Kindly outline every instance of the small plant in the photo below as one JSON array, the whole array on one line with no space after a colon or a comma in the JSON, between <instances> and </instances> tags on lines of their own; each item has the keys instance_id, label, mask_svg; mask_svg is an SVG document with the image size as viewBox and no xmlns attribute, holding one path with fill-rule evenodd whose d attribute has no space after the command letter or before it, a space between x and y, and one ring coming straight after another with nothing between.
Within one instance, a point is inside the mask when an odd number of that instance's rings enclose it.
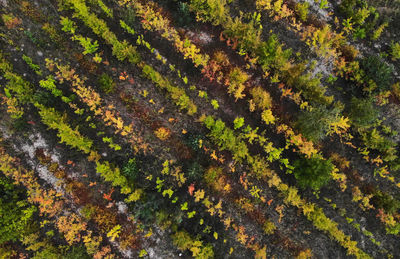
<instances>
[{"instance_id":1,"label":"small plant","mask_svg":"<svg viewBox=\"0 0 400 259\"><path fill-rule=\"evenodd\" d=\"M307 18L309 10L309 4L308 2L304 2L302 3L297 3L295 7L295 10L301 21L304 22L308 19Z\"/></svg>"},{"instance_id":2,"label":"small plant","mask_svg":"<svg viewBox=\"0 0 400 259\"><path fill-rule=\"evenodd\" d=\"M135 181L138 175L139 171L139 169L137 165L136 160L135 158L131 158L122 168L122 174L130 180L133 181Z\"/></svg>"},{"instance_id":3,"label":"small plant","mask_svg":"<svg viewBox=\"0 0 400 259\"><path fill-rule=\"evenodd\" d=\"M242 117L237 117L236 119L235 117L234 124L234 129L238 129L242 127L244 124L244 118Z\"/></svg>"},{"instance_id":4,"label":"small plant","mask_svg":"<svg viewBox=\"0 0 400 259\"><path fill-rule=\"evenodd\" d=\"M400 43L396 43L392 42L390 46L391 50L390 51L390 55L392 56L392 60L395 60L393 61L400 59Z\"/></svg>"},{"instance_id":5,"label":"small plant","mask_svg":"<svg viewBox=\"0 0 400 259\"><path fill-rule=\"evenodd\" d=\"M42 75L42 71L40 70L40 66L36 64L34 64L31 58L25 55L23 55L22 58L28 65L30 68L36 72L36 74L41 75Z\"/></svg>"},{"instance_id":6,"label":"small plant","mask_svg":"<svg viewBox=\"0 0 400 259\"><path fill-rule=\"evenodd\" d=\"M7 28L8 29L12 29L18 26L22 23L22 20L17 17L16 17L12 14L3 14L2 17L2 19L4 23Z\"/></svg>"},{"instance_id":7,"label":"small plant","mask_svg":"<svg viewBox=\"0 0 400 259\"><path fill-rule=\"evenodd\" d=\"M93 42L92 43L92 39L83 37L81 36L73 36L73 39L79 41L82 47L84 47L85 50L83 52L84 55L88 54L92 54L92 53L96 52L99 46L97 40Z\"/></svg>"},{"instance_id":8,"label":"small plant","mask_svg":"<svg viewBox=\"0 0 400 259\"><path fill-rule=\"evenodd\" d=\"M169 129L162 127L158 128L158 129L154 131L154 133L156 136L158 138L163 141L167 140L170 137L171 133Z\"/></svg>"},{"instance_id":9,"label":"small plant","mask_svg":"<svg viewBox=\"0 0 400 259\"><path fill-rule=\"evenodd\" d=\"M275 224L271 221L267 220L263 225L263 229L265 233L269 235L269 234L273 234L276 228Z\"/></svg>"},{"instance_id":10,"label":"small plant","mask_svg":"<svg viewBox=\"0 0 400 259\"><path fill-rule=\"evenodd\" d=\"M217 100L213 99L211 101L211 105L212 105L214 110L218 110L219 106L219 104Z\"/></svg>"},{"instance_id":11,"label":"small plant","mask_svg":"<svg viewBox=\"0 0 400 259\"><path fill-rule=\"evenodd\" d=\"M77 26L76 26L75 22L66 17L61 17L61 21L60 22L63 27L62 28L63 31L66 32L73 34L75 34L76 30L77 30Z\"/></svg>"},{"instance_id":12,"label":"small plant","mask_svg":"<svg viewBox=\"0 0 400 259\"><path fill-rule=\"evenodd\" d=\"M108 74L104 73L103 72L98 81L99 86L100 85L101 90L108 94L114 92L115 84L115 83L112 78Z\"/></svg>"}]
</instances>

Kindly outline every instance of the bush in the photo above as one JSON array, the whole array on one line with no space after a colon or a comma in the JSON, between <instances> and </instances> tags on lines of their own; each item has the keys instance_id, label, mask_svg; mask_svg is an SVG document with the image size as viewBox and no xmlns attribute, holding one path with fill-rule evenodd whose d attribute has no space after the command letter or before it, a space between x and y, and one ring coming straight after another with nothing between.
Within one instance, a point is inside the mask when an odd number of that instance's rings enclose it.
<instances>
[{"instance_id":1,"label":"bush","mask_svg":"<svg viewBox=\"0 0 400 259\"><path fill-rule=\"evenodd\" d=\"M376 120L378 116L378 112L377 111L374 107L372 99L361 99L353 97L350 103L349 108L348 116L351 120L354 125L358 127L367 127Z\"/></svg>"},{"instance_id":2,"label":"bush","mask_svg":"<svg viewBox=\"0 0 400 259\"><path fill-rule=\"evenodd\" d=\"M378 190L374 193L374 197L372 198L372 202L376 208L384 209L386 213L388 213L392 214L397 212L400 208L400 201L399 201L395 199L390 195L386 193L382 192Z\"/></svg>"},{"instance_id":3,"label":"bush","mask_svg":"<svg viewBox=\"0 0 400 259\"><path fill-rule=\"evenodd\" d=\"M99 84L101 90L108 94L114 92L115 84L115 83L112 78L112 77L105 73L102 73L102 74L98 80L98 84Z\"/></svg>"},{"instance_id":4,"label":"bush","mask_svg":"<svg viewBox=\"0 0 400 259\"><path fill-rule=\"evenodd\" d=\"M122 173L129 181L133 181L134 182L138 176L139 172L139 169L137 165L136 160L135 158L131 158L122 168Z\"/></svg>"},{"instance_id":5,"label":"bush","mask_svg":"<svg viewBox=\"0 0 400 259\"><path fill-rule=\"evenodd\" d=\"M393 61L394 60L400 59L400 44L398 43L392 43L390 47L391 47L391 49L390 53L392 57Z\"/></svg>"},{"instance_id":6,"label":"bush","mask_svg":"<svg viewBox=\"0 0 400 259\"><path fill-rule=\"evenodd\" d=\"M377 93L384 91L389 90L392 82L392 75L393 69L384 62L380 56L376 55L372 55L365 58L360 61L360 67L365 73L365 77L364 82L365 82L371 85L371 81L377 84L371 88L370 91L379 92Z\"/></svg>"},{"instance_id":7,"label":"bush","mask_svg":"<svg viewBox=\"0 0 400 259\"><path fill-rule=\"evenodd\" d=\"M314 156L314 157L308 159L306 158L302 158L297 160L293 163L294 167L293 171L296 178L298 182L298 184L301 188L305 188L309 187L314 190L318 190L322 187L328 183L331 178L331 173L334 168L333 163L329 160L325 160L319 157Z\"/></svg>"},{"instance_id":8,"label":"bush","mask_svg":"<svg viewBox=\"0 0 400 259\"><path fill-rule=\"evenodd\" d=\"M263 110L271 108L272 104L272 99L269 93L262 88L261 86L259 86L252 88L250 91L250 93L255 104L258 109Z\"/></svg>"},{"instance_id":9,"label":"bush","mask_svg":"<svg viewBox=\"0 0 400 259\"><path fill-rule=\"evenodd\" d=\"M33 224L33 214L37 208L28 203L26 199L26 194L25 190L14 185L12 181L5 177L0 175L0 244L4 244L4 243L17 240L21 237L29 233L31 226L29 225Z\"/></svg>"},{"instance_id":10,"label":"bush","mask_svg":"<svg viewBox=\"0 0 400 259\"><path fill-rule=\"evenodd\" d=\"M330 124L335 120L336 116L336 110L328 110L324 107L319 107L314 109L311 111L303 111L299 116L297 121L295 125L300 132L308 139L312 141L319 141L323 139L330 128Z\"/></svg>"},{"instance_id":11,"label":"bush","mask_svg":"<svg viewBox=\"0 0 400 259\"><path fill-rule=\"evenodd\" d=\"M308 9L309 7L309 3L307 2L303 2L305 3L297 3L295 7L295 10L297 14L298 15L300 20L304 22L307 20L307 16L309 11Z\"/></svg>"}]
</instances>

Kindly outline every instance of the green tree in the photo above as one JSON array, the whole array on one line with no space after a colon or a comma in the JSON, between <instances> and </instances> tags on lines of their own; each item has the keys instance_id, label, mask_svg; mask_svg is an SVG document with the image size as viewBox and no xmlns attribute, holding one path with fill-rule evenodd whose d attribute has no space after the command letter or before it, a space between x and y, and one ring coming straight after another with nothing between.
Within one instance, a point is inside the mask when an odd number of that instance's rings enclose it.
<instances>
[{"instance_id":1,"label":"green tree","mask_svg":"<svg viewBox=\"0 0 400 259\"><path fill-rule=\"evenodd\" d=\"M19 239L22 235L28 234L31 228L32 218L36 208L28 203L26 199L26 194L24 190L12 184L11 180L1 175L0 176L0 245L10 241L15 241Z\"/></svg>"},{"instance_id":2,"label":"green tree","mask_svg":"<svg viewBox=\"0 0 400 259\"><path fill-rule=\"evenodd\" d=\"M328 183L331 178L331 173L334 168L333 163L329 160L325 160L319 157L315 156L311 158L302 158L297 160L293 163L294 167L293 171L298 184L301 188L305 188L309 187L314 190L318 190L326 184Z\"/></svg>"},{"instance_id":3,"label":"green tree","mask_svg":"<svg viewBox=\"0 0 400 259\"><path fill-rule=\"evenodd\" d=\"M331 122L335 121L336 113L335 109L331 110L328 110L324 107L314 108L312 111L304 111L300 114L296 123L296 126L304 136L308 139L312 141L318 141L322 140L325 136L330 127Z\"/></svg>"},{"instance_id":4,"label":"green tree","mask_svg":"<svg viewBox=\"0 0 400 259\"><path fill-rule=\"evenodd\" d=\"M353 97L350 103L348 115L354 125L358 127L367 127L376 120L378 116L378 112L375 108L371 99L361 99Z\"/></svg>"},{"instance_id":5,"label":"green tree","mask_svg":"<svg viewBox=\"0 0 400 259\"><path fill-rule=\"evenodd\" d=\"M371 92L380 92L385 91L390 89L391 84L393 80L392 78L393 68L385 63L382 58L377 55L372 55L365 58L360 61L360 67L365 73L364 83L368 83Z\"/></svg>"}]
</instances>

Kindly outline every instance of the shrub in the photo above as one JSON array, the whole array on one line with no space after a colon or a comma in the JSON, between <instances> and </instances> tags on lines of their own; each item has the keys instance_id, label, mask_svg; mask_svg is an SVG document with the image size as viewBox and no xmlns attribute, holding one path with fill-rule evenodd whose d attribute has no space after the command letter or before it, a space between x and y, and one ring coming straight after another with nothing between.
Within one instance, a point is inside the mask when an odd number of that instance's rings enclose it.
<instances>
[{"instance_id":1,"label":"shrub","mask_svg":"<svg viewBox=\"0 0 400 259\"><path fill-rule=\"evenodd\" d=\"M229 93L234 95L235 99L241 99L245 96L243 92L245 88L244 83L249 79L249 75L241 70L240 68L236 67L229 73L229 82L228 91Z\"/></svg>"},{"instance_id":2,"label":"shrub","mask_svg":"<svg viewBox=\"0 0 400 259\"><path fill-rule=\"evenodd\" d=\"M397 212L400 208L400 201L399 201L395 199L390 195L379 190L374 193L374 197L372 199L372 203L378 208L384 209L386 213L388 213L392 214Z\"/></svg>"},{"instance_id":3,"label":"shrub","mask_svg":"<svg viewBox=\"0 0 400 259\"><path fill-rule=\"evenodd\" d=\"M252 95L253 100L255 104L258 109L263 110L271 108L272 104L272 99L269 93L262 88L261 86L256 86L258 87L255 87L250 90L250 94Z\"/></svg>"},{"instance_id":4,"label":"shrub","mask_svg":"<svg viewBox=\"0 0 400 259\"><path fill-rule=\"evenodd\" d=\"M235 117L234 124L234 129L238 129L242 127L244 124L244 118L242 117L237 117L236 119Z\"/></svg>"},{"instance_id":5,"label":"shrub","mask_svg":"<svg viewBox=\"0 0 400 259\"><path fill-rule=\"evenodd\" d=\"M297 3L295 7L295 10L301 21L305 22L307 20L307 16L309 11L308 8L309 8L309 4L308 2L304 2L302 3Z\"/></svg>"},{"instance_id":6,"label":"shrub","mask_svg":"<svg viewBox=\"0 0 400 259\"><path fill-rule=\"evenodd\" d=\"M138 175L139 171L139 169L137 165L136 160L135 158L131 158L122 168L122 173L127 179L131 181L135 181Z\"/></svg>"},{"instance_id":7,"label":"shrub","mask_svg":"<svg viewBox=\"0 0 400 259\"><path fill-rule=\"evenodd\" d=\"M2 19L4 23L7 28L8 29L12 29L18 26L22 23L22 20L17 17L16 17L12 14L3 14L2 17Z\"/></svg>"},{"instance_id":8,"label":"shrub","mask_svg":"<svg viewBox=\"0 0 400 259\"><path fill-rule=\"evenodd\" d=\"M393 69L384 62L381 57L376 55L372 55L365 58L360 61L360 67L365 73L365 77L364 82L365 82L371 85L371 82L374 82L376 84L368 91L380 92L384 91L389 90L392 80L392 75Z\"/></svg>"},{"instance_id":9,"label":"shrub","mask_svg":"<svg viewBox=\"0 0 400 259\"><path fill-rule=\"evenodd\" d=\"M98 84L99 84L101 90L108 94L109 93L113 93L114 91L115 86L115 82L113 81L112 77L105 73L102 73L102 74L98 80Z\"/></svg>"},{"instance_id":10,"label":"shrub","mask_svg":"<svg viewBox=\"0 0 400 259\"><path fill-rule=\"evenodd\" d=\"M333 163L329 160L325 160L319 157L315 156L311 158L302 158L297 160L293 163L294 167L293 171L296 179L297 179L298 183L301 188L305 188L309 187L314 190L318 190L322 187L328 183L331 178L331 173L334 168Z\"/></svg>"},{"instance_id":11,"label":"shrub","mask_svg":"<svg viewBox=\"0 0 400 259\"><path fill-rule=\"evenodd\" d=\"M229 16L228 14L229 10L225 8L227 4L227 0L191 0L189 6L190 10L195 10L197 14L195 19L206 22L211 22L215 25L219 25L224 24L227 20Z\"/></svg>"},{"instance_id":12,"label":"shrub","mask_svg":"<svg viewBox=\"0 0 400 259\"><path fill-rule=\"evenodd\" d=\"M272 68L276 69L280 69L288 62L293 50L289 49L283 50L283 45L279 43L278 37L274 34L272 34L267 41L261 44L257 51L259 56L259 63L264 71L268 71Z\"/></svg>"},{"instance_id":13,"label":"shrub","mask_svg":"<svg viewBox=\"0 0 400 259\"><path fill-rule=\"evenodd\" d=\"M263 225L263 229L265 233L269 235L269 234L273 234L276 228L275 224L271 221L267 220Z\"/></svg>"},{"instance_id":14,"label":"shrub","mask_svg":"<svg viewBox=\"0 0 400 259\"><path fill-rule=\"evenodd\" d=\"M318 141L323 139L328 131L330 127L331 122L333 122L336 116L334 111L330 111L323 107L319 107L309 111L304 111L300 114L296 123L296 126L304 136L308 139L312 141Z\"/></svg>"},{"instance_id":15,"label":"shrub","mask_svg":"<svg viewBox=\"0 0 400 259\"><path fill-rule=\"evenodd\" d=\"M393 43L392 41L390 48L391 46L391 50L390 53L392 57L393 61L394 60L400 59L400 43Z\"/></svg>"},{"instance_id":16,"label":"shrub","mask_svg":"<svg viewBox=\"0 0 400 259\"><path fill-rule=\"evenodd\" d=\"M368 127L372 122L376 120L378 116L378 112L377 111L374 107L372 99L361 99L353 97L350 103L349 107L349 111L348 115L354 125L358 127Z\"/></svg>"},{"instance_id":17,"label":"shrub","mask_svg":"<svg viewBox=\"0 0 400 259\"><path fill-rule=\"evenodd\" d=\"M371 132L371 130L365 132L361 132L361 136L363 141L367 148L374 149L378 151L379 151L381 156L384 161L392 161L396 159L397 158L396 153L397 153L396 148L396 142L394 142L388 138L382 135L374 128Z\"/></svg>"},{"instance_id":18,"label":"shrub","mask_svg":"<svg viewBox=\"0 0 400 259\"><path fill-rule=\"evenodd\" d=\"M0 245L10 241L16 241L21 237L29 233L30 226L33 222L33 214L37 208L31 205L23 198L27 195L24 189L19 188L12 183L12 181L5 177L0 175Z\"/></svg>"},{"instance_id":19,"label":"shrub","mask_svg":"<svg viewBox=\"0 0 400 259\"><path fill-rule=\"evenodd\" d=\"M167 140L171 134L170 130L166 128L162 127L158 128L158 129L154 131L154 133L156 136L158 138L163 141Z\"/></svg>"}]
</instances>

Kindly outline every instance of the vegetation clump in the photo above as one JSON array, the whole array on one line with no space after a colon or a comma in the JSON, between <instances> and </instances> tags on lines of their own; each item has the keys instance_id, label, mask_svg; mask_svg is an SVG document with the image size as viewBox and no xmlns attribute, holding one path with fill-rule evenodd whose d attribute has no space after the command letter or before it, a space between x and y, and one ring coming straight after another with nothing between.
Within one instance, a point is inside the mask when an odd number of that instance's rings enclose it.
<instances>
[{"instance_id":1,"label":"vegetation clump","mask_svg":"<svg viewBox=\"0 0 400 259\"><path fill-rule=\"evenodd\" d=\"M331 172L333 171L334 167L331 161L320 158L320 157L315 156L310 158L302 158L297 160L293 162L294 168L293 172L298 184L302 188L310 188L315 191L319 190L324 186L332 179Z\"/></svg>"}]
</instances>

